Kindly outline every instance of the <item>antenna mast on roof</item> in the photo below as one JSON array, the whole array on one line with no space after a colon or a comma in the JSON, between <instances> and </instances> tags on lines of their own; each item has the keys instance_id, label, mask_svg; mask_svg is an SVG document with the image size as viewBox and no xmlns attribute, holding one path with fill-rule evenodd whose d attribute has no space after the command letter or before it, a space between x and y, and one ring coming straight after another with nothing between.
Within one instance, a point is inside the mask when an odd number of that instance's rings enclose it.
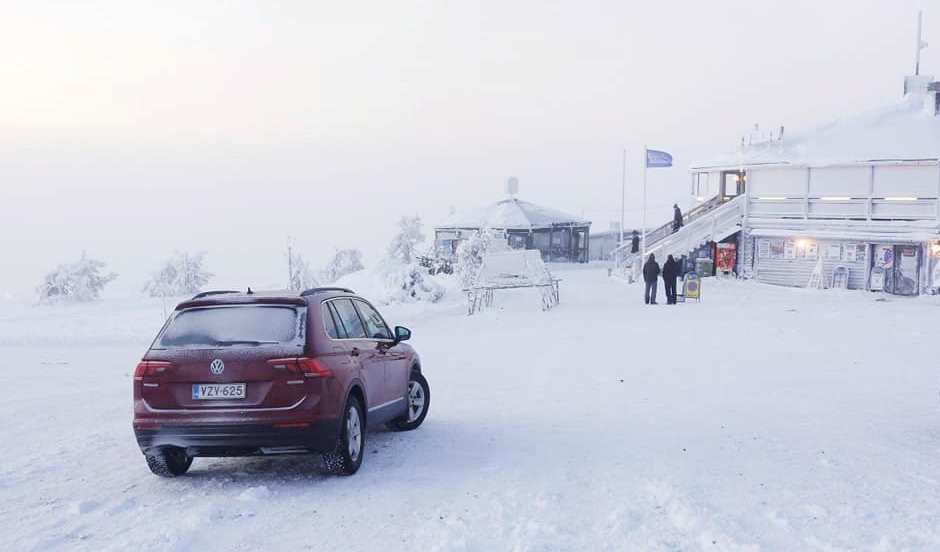
<instances>
[{"instance_id":1,"label":"antenna mast on roof","mask_svg":"<svg viewBox=\"0 0 940 552\"><path fill-rule=\"evenodd\" d=\"M923 40L922 27L922 10L919 9L917 19L917 33L915 46L915 69L914 76L919 75L921 51L928 46L927 42Z\"/></svg>"},{"instance_id":2,"label":"antenna mast on roof","mask_svg":"<svg viewBox=\"0 0 940 552\"><path fill-rule=\"evenodd\" d=\"M519 188L519 180L515 177L511 177L507 180L506 187L506 191L509 196L513 197L518 194Z\"/></svg>"}]
</instances>

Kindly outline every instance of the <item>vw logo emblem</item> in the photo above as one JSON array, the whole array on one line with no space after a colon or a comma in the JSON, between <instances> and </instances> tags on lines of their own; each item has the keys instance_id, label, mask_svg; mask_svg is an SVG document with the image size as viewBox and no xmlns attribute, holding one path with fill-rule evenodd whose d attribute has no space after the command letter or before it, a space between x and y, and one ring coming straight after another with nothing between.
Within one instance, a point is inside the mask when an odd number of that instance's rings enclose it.
<instances>
[{"instance_id":1,"label":"vw logo emblem","mask_svg":"<svg viewBox=\"0 0 940 552\"><path fill-rule=\"evenodd\" d=\"M224 371L224 362L220 359L216 359L211 362L210 367L210 372L214 375L221 375Z\"/></svg>"}]
</instances>

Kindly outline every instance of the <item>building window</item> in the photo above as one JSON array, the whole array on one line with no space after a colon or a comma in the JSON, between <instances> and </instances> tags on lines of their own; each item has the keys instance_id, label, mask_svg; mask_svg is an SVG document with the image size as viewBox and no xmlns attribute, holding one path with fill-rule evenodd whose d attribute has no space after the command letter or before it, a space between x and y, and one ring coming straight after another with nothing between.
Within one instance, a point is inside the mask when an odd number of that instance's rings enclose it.
<instances>
[{"instance_id":1,"label":"building window","mask_svg":"<svg viewBox=\"0 0 940 552\"><path fill-rule=\"evenodd\" d=\"M693 177L692 195L699 201L704 201L710 195L708 186L709 182L709 173L705 172L701 173L695 173Z\"/></svg>"}]
</instances>

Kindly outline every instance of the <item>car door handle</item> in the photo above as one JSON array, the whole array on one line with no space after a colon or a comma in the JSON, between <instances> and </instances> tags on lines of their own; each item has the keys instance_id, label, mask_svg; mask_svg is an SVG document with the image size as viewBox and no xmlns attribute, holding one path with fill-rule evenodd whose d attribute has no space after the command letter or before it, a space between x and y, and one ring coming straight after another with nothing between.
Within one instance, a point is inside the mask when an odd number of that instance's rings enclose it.
<instances>
[{"instance_id":1,"label":"car door handle","mask_svg":"<svg viewBox=\"0 0 940 552\"><path fill-rule=\"evenodd\" d=\"M360 353L359 349L357 347L353 347L350 352L351 356L358 357Z\"/></svg>"}]
</instances>

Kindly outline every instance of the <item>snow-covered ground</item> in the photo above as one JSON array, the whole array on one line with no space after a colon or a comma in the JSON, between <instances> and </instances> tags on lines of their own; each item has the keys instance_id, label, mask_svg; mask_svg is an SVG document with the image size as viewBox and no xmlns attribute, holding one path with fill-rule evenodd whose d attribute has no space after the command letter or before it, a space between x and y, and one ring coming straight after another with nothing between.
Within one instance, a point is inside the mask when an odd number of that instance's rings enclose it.
<instances>
[{"instance_id":1,"label":"snow-covered ground","mask_svg":"<svg viewBox=\"0 0 940 552\"><path fill-rule=\"evenodd\" d=\"M0 545L9 550L491 550L927 550L940 548L940 371L934 349L940 302L933 298L876 300L879 296L856 292L811 292L743 282L706 280L702 304L645 307L641 288L609 279L601 268L562 270L561 305L546 313L525 292L497 294L497 308L468 318L461 304L385 307L386 318L412 328L434 396L426 424L415 433L370 433L363 470L349 479L322 474L316 458L197 459L189 475L170 481L149 474L130 428L132 369L164 319L160 301L111 299L85 306L34 307L0 304L0 439L6 447L0 463Z\"/></svg>"}]
</instances>

